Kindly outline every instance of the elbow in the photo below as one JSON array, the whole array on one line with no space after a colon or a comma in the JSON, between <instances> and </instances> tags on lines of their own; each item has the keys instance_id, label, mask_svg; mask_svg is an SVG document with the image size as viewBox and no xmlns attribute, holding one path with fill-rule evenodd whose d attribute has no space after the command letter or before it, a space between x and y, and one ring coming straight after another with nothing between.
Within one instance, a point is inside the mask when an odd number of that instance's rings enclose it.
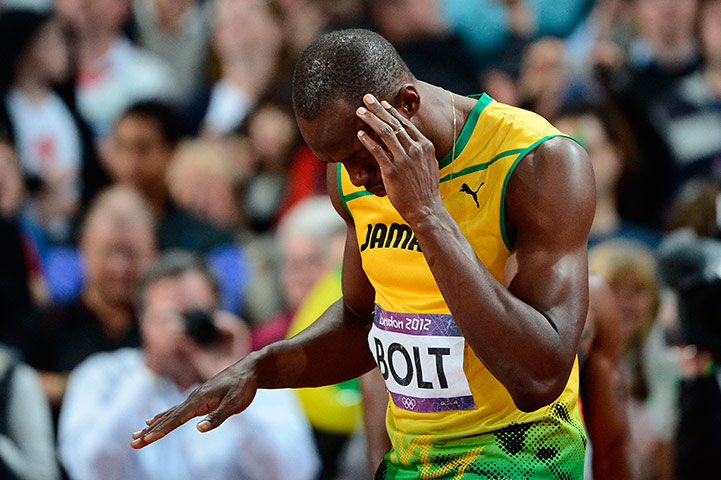
<instances>
[{"instance_id":1,"label":"elbow","mask_svg":"<svg viewBox=\"0 0 721 480\"><path fill-rule=\"evenodd\" d=\"M527 383L515 392L511 392L511 396L516 407L521 411L527 413L533 412L548 406L560 397L566 385L565 382L558 381L558 379L544 381L535 381L530 384Z\"/></svg>"}]
</instances>

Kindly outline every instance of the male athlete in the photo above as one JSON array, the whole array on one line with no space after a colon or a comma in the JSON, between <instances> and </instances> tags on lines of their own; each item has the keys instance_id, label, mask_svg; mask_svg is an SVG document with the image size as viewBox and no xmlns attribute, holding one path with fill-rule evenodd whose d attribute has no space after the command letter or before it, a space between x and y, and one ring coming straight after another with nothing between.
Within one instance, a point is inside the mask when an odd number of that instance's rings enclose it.
<instances>
[{"instance_id":1,"label":"male athlete","mask_svg":"<svg viewBox=\"0 0 721 480\"><path fill-rule=\"evenodd\" d=\"M588 306L587 238L594 210L594 182L589 160L582 148L535 114L495 102L486 95L468 99L415 79L391 45L377 34L362 30L343 30L321 36L304 51L295 69L293 100L299 129L317 157L328 164L329 191L335 207L348 224L343 266L343 297L302 333L251 354L199 387L185 402L149 420L147 428L132 435L137 449L157 440L193 417L206 415L197 428L205 433L248 406L258 388L310 387L340 382L360 375L378 365L390 393L387 426L393 446L376 474L376 479L447 478L582 478L585 439L578 415L578 373L576 353ZM461 191L464 183L476 196Z\"/></svg>"}]
</instances>

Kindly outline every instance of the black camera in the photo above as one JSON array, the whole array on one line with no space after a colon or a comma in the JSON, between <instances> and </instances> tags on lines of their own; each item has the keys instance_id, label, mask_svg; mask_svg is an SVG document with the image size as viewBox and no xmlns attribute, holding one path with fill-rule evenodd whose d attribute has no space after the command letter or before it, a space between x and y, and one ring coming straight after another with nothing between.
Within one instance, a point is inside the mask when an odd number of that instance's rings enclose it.
<instances>
[{"instance_id":1,"label":"black camera","mask_svg":"<svg viewBox=\"0 0 721 480\"><path fill-rule=\"evenodd\" d=\"M671 236L659 246L659 269L662 280L678 294L679 302L678 306L680 325L679 338L682 343L695 345L711 351L717 358L721 358L721 241L715 239L698 237L689 232L681 232Z\"/></svg>"},{"instance_id":2,"label":"black camera","mask_svg":"<svg viewBox=\"0 0 721 480\"><path fill-rule=\"evenodd\" d=\"M196 308L183 312L182 316L184 321L185 333L199 344L203 346L208 346L214 343L219 338L219 332L213 321L213 310Z\"/></svg>"}]
</instances>

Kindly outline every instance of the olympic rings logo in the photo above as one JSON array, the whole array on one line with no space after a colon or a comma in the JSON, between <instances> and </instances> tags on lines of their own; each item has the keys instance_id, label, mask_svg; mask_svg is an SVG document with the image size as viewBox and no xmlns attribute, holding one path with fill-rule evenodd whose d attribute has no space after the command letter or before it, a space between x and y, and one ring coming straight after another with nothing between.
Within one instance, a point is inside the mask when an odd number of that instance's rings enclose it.
<instances>
[{"instance_id":1,"label":"olympic rings logo","mask_svg":"<svg viewBox=\"0 0 721 480\"><path fill-rule=\"evenodd\" d=\"M403 397L401 401L405 410L414 410L416 406L416 400L412 398L404 397Z\"/></svg>"}]
</instances>

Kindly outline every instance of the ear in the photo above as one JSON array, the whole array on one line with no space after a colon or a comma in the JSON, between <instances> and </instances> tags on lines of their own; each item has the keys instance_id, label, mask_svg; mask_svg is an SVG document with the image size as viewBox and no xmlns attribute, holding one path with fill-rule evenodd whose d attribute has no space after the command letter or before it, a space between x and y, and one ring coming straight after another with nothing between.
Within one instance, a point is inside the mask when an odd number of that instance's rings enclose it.
<instances>
[{"instance_id":1,"label":"ear","mask_svg":"<svg viewBox=\"0 0 721 480\"><path fill-rule=\"evenodd\" d=\"M416 114L420 107L420 95L414 84L408 83L402 86L398 91L394 100L394 106L401 114L410 119Z\"/></svg>"}]
</instances>

